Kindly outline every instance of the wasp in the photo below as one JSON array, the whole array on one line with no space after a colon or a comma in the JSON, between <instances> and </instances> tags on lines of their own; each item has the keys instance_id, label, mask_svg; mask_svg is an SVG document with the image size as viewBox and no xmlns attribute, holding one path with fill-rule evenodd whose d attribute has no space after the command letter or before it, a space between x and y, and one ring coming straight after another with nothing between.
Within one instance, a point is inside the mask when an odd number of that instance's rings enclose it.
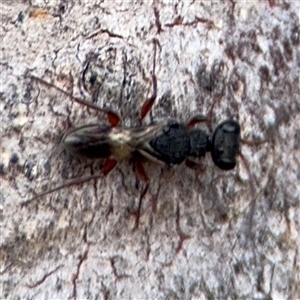
<instances>
[{"instance_id":1,"label":"wasp","mask_svg":"<svg viewBox=\"0 0 300 300\"><path fill-rule=\"evenodd\" d=\"M135 127L120 127L120 116L112 110L101 108L83 99L74 97L65 91L37 77L30 75L31 79L35 80L47 86L55 88L68 97L81 104L106 114L109 124L90 124L75 128L64 134L61 140L63 147L73 154L93 160L100 159L105 159L101 174L97 174L67 182L62 185L37 195L21 204L25 205L38 198L63 188L106 176L123 159L132 158L137 176L147 184L143 194L147 192L149 179L142 163L147 160L171 167L187 161L203 157L210 152L214 164L222 170L230 170L235 167L240 143L240 126L237 121L229 119L224 121L217 126L211 135L195 126L196 124L208 120L204 117L194 116L185 123L177 120L169 120L149 125L142 125L142 121L152 108L157 96L157 80L155 74L156 43L154 43L154 54L152 76L153 94L143 103L140 113L140 125Z\"/></svg>"},{"instance_id":2,"label":"wasp","mask_svg":"<svg viewBox=\"0 0 300 300\"><path fill-rule=\"evenodd\" d=\"M169 120L165 122L141 127L126 128L122 127L113 127L106 125L92 124L73 129L65 134L62 139L62 143L66 149L75 154L90 159L107 159L104 169L106 175L118 161L131 156L138 157L143 157L149 160L172 167L173 165L180 164L187 159L204 157L209 151L216 166L223 170L229 170L234 168L236 164L236 157L239 151L240 129L239 122L228 119L219 124L211 136L201 129L191 129L188 125L176 120ZM149 181L143 177L144 181ZM142 177L140 173L137 174Z\"/></svg>"}]
</instances>

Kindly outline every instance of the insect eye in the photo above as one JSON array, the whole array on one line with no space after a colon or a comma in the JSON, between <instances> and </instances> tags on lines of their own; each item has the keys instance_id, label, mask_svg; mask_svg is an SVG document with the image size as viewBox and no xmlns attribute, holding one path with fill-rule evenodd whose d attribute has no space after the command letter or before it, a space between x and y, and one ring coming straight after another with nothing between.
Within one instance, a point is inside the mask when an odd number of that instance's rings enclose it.
<instances>
[{"instance_id":1,"label":"insect eye","mask_svg":"<svg viewBox=\"0 0 300 300\"><path fill-rule=\"evenodd\" d=\"M239 149L240 133L240 125L236 121L232 120L226 120L220 124L216 129L213 135L211 145L211 155L214 162L219 168L225 170L229 170L234 168L236 164L236 157L238 153Z\"/></svg>"}]
</instances>

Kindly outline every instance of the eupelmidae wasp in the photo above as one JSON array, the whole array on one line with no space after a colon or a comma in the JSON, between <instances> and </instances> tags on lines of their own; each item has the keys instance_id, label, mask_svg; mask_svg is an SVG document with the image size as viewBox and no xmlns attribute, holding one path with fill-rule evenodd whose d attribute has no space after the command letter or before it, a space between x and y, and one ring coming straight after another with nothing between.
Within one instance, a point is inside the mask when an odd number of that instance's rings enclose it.
<instances>
[{"instance_id":1,"label":"eupelmidae wasp","mask_svg":"<svg viewBox=\"0 0 300 300\"><path fill-rule=\"evenodd\" d=\"M230 119L224 121L217 126L212 135L207 134L205 131L194 127L197 123L209 120L209 117L205 117L194 116L186 123L175 120L169 120L160 123L128 128L119 126L120 118L116 112L107 109L101 108L85 100L74 97L65 91L33 75L29 75L31 79L39 82L49 87L54 88L68 97L81 104L106 114L110 125L96 124L90 124L73 129L64 134L61 141L62 145L72 153L90 159L106 159L102 169L102 173L66 182L59 186L37 195L21 204L26 205L36 199L66 187L100 178L107 175L116 166L118 162L126 158L132 158L137 176L146 183L143 195L147 192L149 185L149 179L143 165L143 159L145 159L169 166L180 164L186 160L191 160L203 157L209 151L216 166L223 170L229 170L234 168L236 164L236 157L239 151L240 137L240 126L238 122ZM156 99L157 93L157 81L155 73L156 43L154 41L154 55L152 71L153 94L143 103L140 113L140 124L151 109ZM142 195L139 205L139 210L141 207L141 203ZM137 220L138 225L139 212L138 211Z\"/></svg>"}]
</instances>

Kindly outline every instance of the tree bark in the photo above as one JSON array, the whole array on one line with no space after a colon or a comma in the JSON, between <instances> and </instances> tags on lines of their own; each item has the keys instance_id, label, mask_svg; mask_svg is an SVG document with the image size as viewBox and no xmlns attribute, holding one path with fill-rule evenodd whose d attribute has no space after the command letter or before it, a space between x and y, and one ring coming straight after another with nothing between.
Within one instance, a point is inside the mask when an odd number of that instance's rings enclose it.
<instances>
[{"instance_id":1,"label":"tree bark","mask_svg":"<svg viewBox=\"0 0 300 300\"><path fill-rule=\"evenodd\" d=\"M269 1L253 2L179 2L175 4L160 1L140 3L85 1L81 3L59 1L1 2L1 146L0 157L2 222L1 227L1 295L3 299L235 299L295 299L300 295L299 260L300 139L299 130L300 105L299 76L300 54L299 2ZM185 164L168 169L149 162L144 165L151 182L145 194L145 183L139 180L133 170L132 161L122 161L106 177L61 189L22 205L24 201L73 179L100 173L103 161L86 161L63 150L60 143L62 135L71 128L91 123L107 123L107 117L74 101L60 90L45 83L50 83L72 95L117 112L121 117L122 126L137 127L140 108L153 91L152 79L154 61L157 80L157 97L151 112L144 120L144 124L169 118L185 121L195 114L209 115L210 123L199 126L209 133L223 120L231 118L239 121L241 128L241 146L237 166L232 171L222 171L215 166L208 154L194 168L187 168ZM141 203L141 210L137 227L137 210ZM43 79L44 83L31 76Z\"/></svg>"}]
</instances>

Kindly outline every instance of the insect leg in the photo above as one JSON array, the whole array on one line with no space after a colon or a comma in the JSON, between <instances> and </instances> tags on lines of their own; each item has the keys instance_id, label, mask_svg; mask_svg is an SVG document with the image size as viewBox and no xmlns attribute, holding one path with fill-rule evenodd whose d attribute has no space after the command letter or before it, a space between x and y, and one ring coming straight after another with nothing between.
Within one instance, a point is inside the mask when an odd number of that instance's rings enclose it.
<instances>
[{"instance_id":1,"label":"insect leg","mask_svg":"<svg viewBox=\"0 0 300 300\"><path fill-rule=\"evenodd\" d=\"M218 98L217 100L214 101L209 110L205 116L200 114L195 115L190 118L187 122L187 126L190 128L191 128L200 123L204 123L208 124L209 130L212 131L211 124L212 122L213 110L217 102L219 102Z\"/></svg>"},{"instance_id":2,"label":"insect leg","mask_svg":"<svg viewBox=\"0 0 300 300\"><path fill-rule=\"evenodd\" d=\"M117 161L116 160L111 158L107 158L104 163L104 165L102 169L102 171L104 175L104 176L108 174L117 164Z\"/></svg>"},{"instance_id":3,"label":"insect leg","mask_svg":"<svg viewBox=\"0 0 300 300\"><path fill-rule=\"evenodd\" d=\"M134 163L135 172L140 180L145 182L146 184L146 185L143 191L140 196L139 200L138 209L136 213L135 212L136 217L135 224L135 228L138 228L139 224L140 214L141 209L142 201L146 194L148 190L149 186L149 179L147 174L143 166L142 161L137 155L137 159Z\"/></svg>"},{"instance_id":4,"label":"insect leg","mask_svg":"<svg viewBox=\"0 0 300 300\"><path fill-rule=\"evenodd\" d=\"M49 190L43 193L39 194L32 198L28 200L21 202L21 207L27 206L35 200L49 194L62 189L68 187L79 184L87 182L93 180L101 178L102 178L107 174L96 174L94 175L88 176L81 178L79 178L66 182L59 186L55 188Z\"/></svg>"},{"instance_id":5,"label":"insect leg","mask_svg":"<svg viewBox=\"0 0 300 300\"><path fill-rule=\"evenodd\" d=\"M195 125L201 123L205 123L203 122L207 123L209 120L206 116L200 115L195 115L191 117L187 122L187 127L190 128L194 127Z\"/></svg>"},{"instance_id":6,"label":"insect leg","mask_svg":"<svg viewBox=\"0 0 300 300\"><path fill-rule=\"evenodd\" d=\"M68 182L66 182L59 186L55 188L49 190L43 193L39 194L32 198L28 200L21 202L21 207L27 206L35 200L49 194L67 187L87 182L93 180L97 179L102 178L108 174L116 165L117 161L113 159L106 159L101 174L97 174L80 178L74 179Z\"/></svg>"},{"instance_id":7,"label":"insect leg","mask_svg":"<svg viewBox=\"0 0 300 300\"><path fill-rule=\"evenodd\" d=\"M153 92L150 98L147 99L142 106L140 116L140 122L142 122L142 121L149 112L151 109L156 99L157 95L157 79L155 73L155 68L156 50L156 44L159 42L156 40L154 40L154 56L153 61L152 76Z\"/></svg>"},{"instance_id":8,"label":"insect leg","mask_svg":"<svg viewBox=\"0 0 300 300\"><path fill-rule=\"evenodd\" d=\"M143 166L141 160L140 162L139 160L135 162L135 171L138 177L141 181L148 182L149 180L148 176Z\"/></svg>"},{"instance_id":9,"label":"insect leg","mask_svg":"<svg viewBox=\"0 0 300 300\"><path fill-rule=\"evenodd\" d=\"M143 191L140 196L138 208L136 215L135 226L135 228L138 228L139 224L140 214L141 207L143 198L144 198L149 188L149 183L147 183Z\"/></svg>"},{"instance_id":10,"label":"insect leg","mask_svg":"<svg viewBox=\"0 0 300 300\"><path fill-rule=\"evenodd\" d=\"M50 88L54 88L60 92L64 95L76 102L85 106L96 110L107 115L109 123L110 123L111 127L115 127L119 124L120 118L118 114L111 110L102 108L90 102L80 98L74 96L62 89L40 78L30 74L25 74L24 76L32 79Z\"/></svg>"}]
</instances>

